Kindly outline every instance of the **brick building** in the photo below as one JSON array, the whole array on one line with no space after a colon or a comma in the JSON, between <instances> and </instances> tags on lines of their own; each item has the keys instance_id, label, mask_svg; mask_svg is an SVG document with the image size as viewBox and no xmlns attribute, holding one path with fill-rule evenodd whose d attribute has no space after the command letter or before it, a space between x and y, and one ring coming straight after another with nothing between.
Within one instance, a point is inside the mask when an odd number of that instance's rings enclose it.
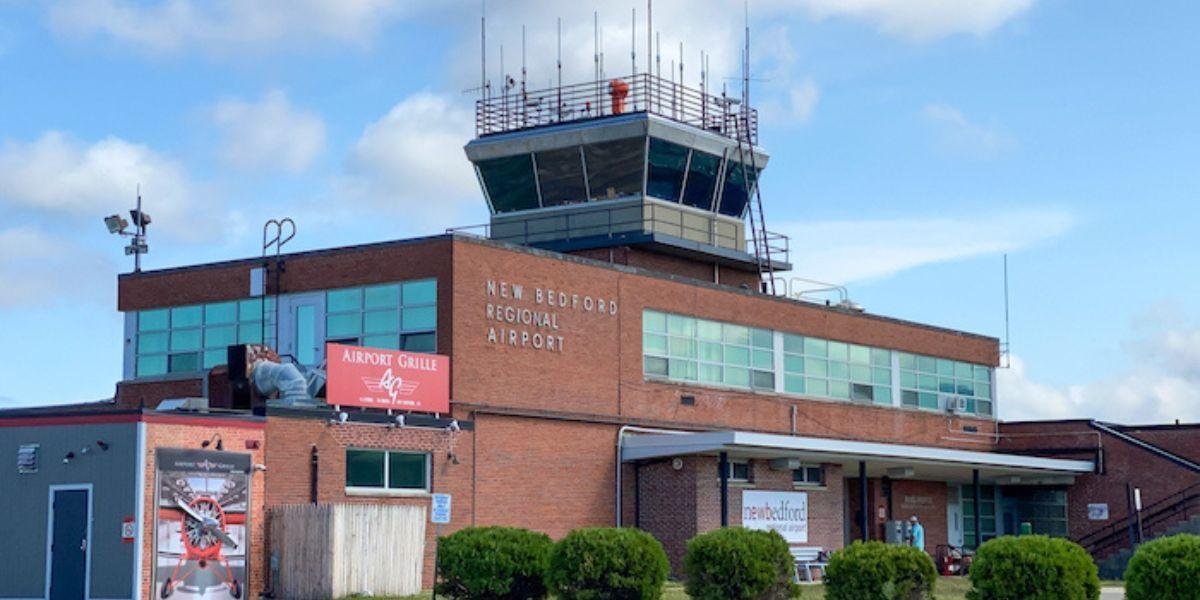
<instances>
[{"instance_id":1,"label":"brick building","mask_svg":"<svg viewBox=\"0 0 1200 600\"><path fill-rule=\"evenodd\" d=\"M1131 481L1155 499L1176 493L1195 472L1195 428L1123 430L1083 421L1074 440L1061 423L998 423L994 372L1001 352L996 338L869 314L847 299L816 303L780 274L789 268L778 239L764 230L754 187L769 157L754 142L756 117L718 103L697 119L656 108L651 96L629 99L633 110L562 122L498 118L505 108L480 104L480 137L466 146L493 217L487 230L262 257L120 275L117 309L125 315L124 372L108 410L152 421L165 415L212 419L195 430L154 429L146 448L199 448L199 434L221 433L228 446L230 420L247 419L262 442L247 453L266 470L252 475L253 495L266 515L251 518L248 594L269 590L271 575L263 570L279 552L260 529L274 507L288 504L371 503L428 506L433 493L453 495L452 521L442 533L473 525L520 525L560 537L576 527L616 525L640 527L662 540L677 573L687 538L728 524L776 528L795 546L832 551L858 539L887 539L894 525L916 515L926 528L926 551L944 546L975 547L981 541L1028 527L1037 532L1076 537L1128 522L1110 489ZM325 372L327 343L445 355L451 360L448 413L408 413L341 406L335 397L245 405L227 363L231 348L263 344L310 376ZM424 585L432 585L434 528L425 528ZM1088 506L1104 498L1111 512L1102 523L1090 519ZM1154 476L1133 476L1152 461Z\"/></svg>"}]
</instances>

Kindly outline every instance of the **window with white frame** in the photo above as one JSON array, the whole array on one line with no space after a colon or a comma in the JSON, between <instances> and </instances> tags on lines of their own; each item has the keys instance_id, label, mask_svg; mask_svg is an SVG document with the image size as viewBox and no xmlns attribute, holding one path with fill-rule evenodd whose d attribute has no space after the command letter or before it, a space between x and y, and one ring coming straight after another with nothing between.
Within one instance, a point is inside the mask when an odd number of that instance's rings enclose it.
<instances>
[{"instance_id":1,"label":"window with white frame","mask_svg":"<svg viewBox=\"0 0 1200 600\"><path fill-rule=\"evenodd\" d=\"M987 367L964 362L905 353L899 353L901 400L903 406L934 410L945 409L940 400L940 396L949 395L966 397L966 412L987 415L992 414L992 380L993 370Z\"/></svg>"},{"instance_id":2,"label":"window with white frame","mask_svg":"<svg viewBox=\"0 0 1200 600\"><path fill-rule=\"evenodd\" d=\"M654 311L645 311L643 317L644 370L647 376L756 389L773 390L775 386L773 339L772 332L768 330Z\"/></svg>"},{"instance_id":3,"label":"window with white frame","mask_svg":"<svg viewBox=\"0 0 1200 600\"><path fill-rule=\"evenodd\" d=\"M784 387L787 392L822 397L890 405L892 401L891 374L891 352L887 350L784 333Z\"/></svg>"},{"instance_id":4,"label":"window with white frame","mask_svg":"<svg viewBox=\"0 0 1200 600\"><path fill-rule=\"evenodd\" d=\"M430 454L421 452L363 449L346 449L346 488L354 490L373 491L428 492L430 488Z\"/></svg>"},{"instance_id":5,"label":"window with white frame","mask_svg":"<svg viewBox=\"0 0 1200 600\"><path fill-rule=\"evenodd\" d=\"M727 462L728 480L737 483L746 483L751 481L751 469L748 461L734 461L732 460Z\"/></svg>"},{"instance_id":6,"label":"window with white frame","mask_svg":"<svg viewBox=\"0 0 1200 600\"><path fill-rule=\"evenodd\" d=\"M966 412L981 415L994 415L993 367L920 355L668 313L648 309L643 311L643 368L646 379L663 379L683 383L772 391L783 394L859 402L892 406L899 395L899 406L917 409L945 409L939 402L939 395L951 394L965 397Z\"/></svg>"}]
</instances>

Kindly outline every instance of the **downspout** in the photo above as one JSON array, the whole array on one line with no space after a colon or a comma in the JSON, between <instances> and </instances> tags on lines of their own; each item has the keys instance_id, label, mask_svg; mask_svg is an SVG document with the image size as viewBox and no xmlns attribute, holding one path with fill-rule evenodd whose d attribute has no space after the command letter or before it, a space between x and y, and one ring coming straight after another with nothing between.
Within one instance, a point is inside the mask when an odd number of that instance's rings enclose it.
<instances>
[{"instance_id":1,"label":"downspout","mask_svg":"<svg viewBox=\"0 0 1200 600\"><path fill-rule=\"evenodd\" d=\"M615 500L615 521L616 527L621 527L623 519L622 512L622 451L624 435L628 432L656 433L682 435L689 432L683 431L649 428L635 426L625 425L619 428L616 445Z\"/></svg>"},{"instance_id":2,"label":"downspout","mask_svg":"<svg viewBox=\"0 0 1200 600\"><path fill-rule=\"evenodd\" d=\"M310 451L310 503L314 504L318 504L318 483L319 461L319 455L317 445L313 444Z\"/></svg>"}]
</instances>

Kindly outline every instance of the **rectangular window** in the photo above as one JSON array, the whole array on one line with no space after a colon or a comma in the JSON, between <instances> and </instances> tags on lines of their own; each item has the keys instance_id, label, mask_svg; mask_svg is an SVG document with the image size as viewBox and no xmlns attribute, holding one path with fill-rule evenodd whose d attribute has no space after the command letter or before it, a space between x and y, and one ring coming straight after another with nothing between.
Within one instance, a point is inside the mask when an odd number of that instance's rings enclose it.
<instances>
[{"instance_id":1,"label":"rectangular window","mask_svg":"<svg viewBox=\"0 0 1200 600\"><path fill-rule=\"evenodd\" d=\"M966 412L989 416L994 413L993 370L986 366L758 328L645 309L643 313L643 364L645 377L683 382L694 382L885 406L892 406L897 382L900 406L917 409L936 410L944 407L944 394L966 397ZM776 339L782 348L779 373L776 366ZM899 368L893 369L893 357Z\"/></svg>"},{"instance_id":2,"label":"rectangular window","mask_svg":"<svg viewBox=\"0 0 1200 600\"><path fill-rule=\"evenodd\" d=\"M993 411L992 382L993 369L987 366L904 353L899 353L902 404L929 410L946 410L945 404L953 397L965 397L969 412L981 415L991 415Z\"/></svg>"},{"instance_id":3,"label":"rectangular window","mask_svg":"<svg viewBox=\"0 0 1200 600\"><path fill-rule=\"evenodd\" d=\"M436 352L437 291L435 278L403 282L326 291L326 341L354 345L419 352Z\"/></svg>"},{"instance_id":4,"label":"rectangular window","mask_svg":"<svg viewBox=\"0 0 1200 600\"><path fill-rule=\"evenodd\" d=\"M751 481L751 469L748 461L728 461L728 480L733 482L746 483Z\"/></svg>"},{"instance_id":5,"label":"rectangular window","mask_svg":"<svg viewBox=\"0 0 1200 600\"><path fill-rule=\"evenodd\" d=\"M417 452L355 449L346 449L346 488L351 489L377 491L428 492L430 488L430 454Z\"/></svg>"},{"instance_id":6,"label":"rectangular window","mask_svg":"<svg viewBox=\"0 0 1200 600\"><path fill-rule=\"evenodd\" d=\"M798 486L816 486L823 485L824 481L824 468L818 465L803 465L793 471L793 483Z\"/></svg>"},{"instance_id":7,"label":"rectangular window","mask_svg":"<svg viewBox=\"0 0 1200 600\"><path fill-rule=\"evenodd\" d=\"M819 397L887 405L891 405L891 351L797 335L784 333L784 347L785 391Z\"/></svg>"},{"instance_id":8,"label":"rectangular window","mask_svg":"<svg viewBox=\"0 0 1200 600\"><path fill-rule=\"evenodd\" d=\"M262 343L265 321L268 338L273 334L274 320L274 300L266 300L266 313L262 298L140 311L136 313L137 331L135 342L135 377L161 376L170 373L192 373L210 369L226 362L227 346L244 343Z\"/></svg>"},{"instance_id":9,"label":"rectangular window","mask_svg":"<svg viewBox=\"0 0 1200 600\"><path fill-rule=\"evenodd\" d=\"M643 340L644 372L647 377L663 377L676 381L691 382L696 381L752 389L775 390L773 335L772 331L647 310L643 315Z\"/></svg>"}]
</instances>

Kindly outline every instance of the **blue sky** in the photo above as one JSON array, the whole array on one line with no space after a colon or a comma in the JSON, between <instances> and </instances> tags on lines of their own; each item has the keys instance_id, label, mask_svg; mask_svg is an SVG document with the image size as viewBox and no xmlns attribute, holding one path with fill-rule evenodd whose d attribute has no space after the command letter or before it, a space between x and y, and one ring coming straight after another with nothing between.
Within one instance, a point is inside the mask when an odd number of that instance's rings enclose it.
<instances>
[{"instance_id":1,"label":"blue sky","mask_svg":"<svg viewBox=\"0 0 1200 600\"><path fill-rule=\"evenodd\" d=\"M1200 243L1196 242L1200 80L1192 75L1200 41L1188 28L1200 15L1193 3L1062 0L763 0L751 3L756 102L765 120L762 142L774 158L762 182L769 227L791 234L796 275L840 282L871 312L999 336L1003 333L1002 254L1010 260L1013 368L998 372L1002 418L1090 416L1122 421L1200 420ZM197 1L65 0L53 3L0 0L0 262L0 405L54 403L107 397L120 376L121 320L115 309L115 275L130 268L117 239L105 233L100 217L129 207L140 182L154 224L147 269L256 254L263 220L290 215L300 224L293 250L412 236L486 220L485 209L460 147L472 136L472 87L478 84L478 0L434 3L399 0ZM499 44L505 44L506 73L519 73L521 25L527 25L529 69L534 86L553 74L555 18L562 16L567 80L591 77L593 5L533 0L489 2L489 73L499 80ZM741 32L741 1L657 1L653 9L667 65L685 41L685 79L694 83L700 50L708 50L715 77L735 76ZM629 71L630 8L639 10L638 41L644 44L644 3L607 2L599 9L609 73Z\"/></svg>"}]
</instances>

